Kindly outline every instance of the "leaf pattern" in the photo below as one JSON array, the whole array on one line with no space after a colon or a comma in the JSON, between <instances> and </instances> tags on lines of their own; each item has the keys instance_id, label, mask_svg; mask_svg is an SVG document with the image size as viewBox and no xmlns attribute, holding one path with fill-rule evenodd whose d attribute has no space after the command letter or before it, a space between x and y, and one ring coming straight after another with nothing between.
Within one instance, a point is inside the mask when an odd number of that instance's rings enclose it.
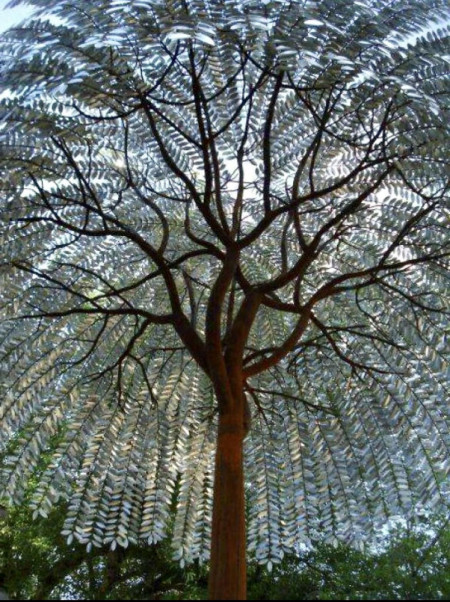
<instances>
[{"instance_id":1,"label":"leaf pattern","mask_svg":"<svg viewBox=\"0 0 450 602\"><path fill-rule=\"evenodd\" d=\"M440 0L301 1L115 0L76 3L65 0L28 0L36 12L27 23L4 34L0 44L0 172L0 415L1 493L6 499L19 502L28 478L40 474L32 502L35 513L45 516L60 498L69 500L64 534L90 546L126 546L142 538L152 544L170 533L179 562L208 559L218 407L207 353L212 301L232 250L239 246L239 257L220 307L219 336L224 358L235 343L236 325L257 294L258 301L242 351L243 384L253 423L245 444L248 548L261 563L276 563L293 547L323 538L363 543L388 515L412 512L417 504L445 505L448 498L449 446L449 278L448 87L449 25L447 4Z\"/></svg>"}]
</instances>

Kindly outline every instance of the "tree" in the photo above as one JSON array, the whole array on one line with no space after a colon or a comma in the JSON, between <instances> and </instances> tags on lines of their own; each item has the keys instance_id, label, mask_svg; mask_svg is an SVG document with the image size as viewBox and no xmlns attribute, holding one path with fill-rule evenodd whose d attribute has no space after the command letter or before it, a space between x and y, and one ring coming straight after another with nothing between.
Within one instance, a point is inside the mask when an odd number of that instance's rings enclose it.
<instances>
[{"instance_id":1,"label":"tree","mask_svg":"<svg viewBox=\"0 0 450 602\"><path fill-rule=\"evenodd\" d=\"M249 581L249 599L264 600L401 600L421 599L425 600L448 599L450 580L448 574L448 564L450 557L448 520L436 517L416 518L406 527L399 525L380 539L375 547L364 550L357 550L342 542L337 546L322 543L299 555L286 555L270 574L259 568L257 580L251 575Z\"/></svg>"},{"instance_id":2,"label":"tree","mask_svg":"<svg viewBox=\"0 0 450 602\"><path fill-rule=\"evenodd\" d=\"M42 473L46 469L59 442L57 438L52 441L48 451L42 455L32 478L28 483L21 503L2 513L0 508L0 597L3 586L12 599L40 600L53 599L113 600L134 599L196 599L205 597L207 578L206 566L198 563L182 568L171 557L172 551L167 540L151 545L141 541L126 548L118 547L112 551L109 546L99 546L87 551L86 546L75 541L68 545L61 533L67 508L64 501L56 502L46 518L38 516L33 521L30 500L38 487Z\"/></svg>"},{"instance_id":3,"label":"tree","mask_svg":"<svg viewBox=\"0 0 450 602\"><path fill-rule=\"evenodd\" d=\"M171 558L171 551L167 540L148 547L144 542L111 551L106 546L86 552L86 547L74 541L69 547L60 533L65 511L63 503L56 504L47 518L31 519L31 512L26 502L11 509L6 518L0 517L0 570L6 589L14 600L77 599L89 600L158 599L207 599L206 586L207 566L195 564L182 569ZM248 566L249 599L261 600L356 599L400 599L449 600L450 577L448 570L450 555L449 518L422 516L413 523L393 529L379 537L377 545L364 551L356 550L343 543L335 546L318 542L315 547L297 554L289 554L269 572L254 561Z\"/></svg>"},{"instance_id":4,"label":"tree","mask_svg":"<svg viewBox=\"0 0 450 602\"><path fill-rule=\"evenodd\" d=\"M48 440L57 433L63 438L34 496L35 513L45 515L61 495L70 498L64 533L90 545L126 546L142 537L153 543L164 536L172 503L178 504L173 539L181 562L211 555L210 597L245 598L245 511L249 521L248 544L260 562L279 561L287 549L320 533L330 538L361 540L370 529L371 519L409 510L418 498L435 504L444 499L448 466L448 424L445 411L448 316L448 163L445 153L448 25L445 2L337 2L161 0L74 2L33 0L35 19L6 35L3 42L1 171L2 175L2 400L3 442L15 442L4 472L4 493L16 501Z\"/></svg>"},{"instance_id":5,"label":"tree","mask_svg":"<svg viewBox=\"0 0 450 602\"><path fill-rule=\"evenodd\" d=\"M142 541L125 549L120 547L113 551L109 550L109 546L96 548L87 553L86 547L74 541L70 546L66 545L65 538L60 534L64 517L64 506L59 502L51 511L48 518L40 517L33 521L26 503L12 508L6 520L0 520L0 575L4 576L6 590L14 600L81 599L85 600L188 599L198 599L203 592L201 588L206 586L205 569L194 566L181 569L178 563L170 559L172 550L166 541L149 546Z\"/></svg>"}]
</instances>

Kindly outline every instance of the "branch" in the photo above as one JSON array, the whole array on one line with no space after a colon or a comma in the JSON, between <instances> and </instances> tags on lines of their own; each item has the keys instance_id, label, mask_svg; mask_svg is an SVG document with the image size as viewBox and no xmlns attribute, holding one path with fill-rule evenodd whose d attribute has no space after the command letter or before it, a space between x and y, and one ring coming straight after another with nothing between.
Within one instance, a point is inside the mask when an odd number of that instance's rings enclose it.
<instances>
[{"instance_id":1,"label":"branch","mask_svg":"<svg viewBox=\"0 0 450 602\"><path fill-rule=\"evenodd\" d=\"M277 217L285 213L292 211L297 208L303 203L325 197L335 191L346 186L355 178L369 169L381 164L386 163L386 158L381 157L368 161L364 165L364 159L352 170L344 177L333 184L322 189L313 191L306 195L297 198L286 204L274 209L265 215L252 231L239 241L240 248L242 249L248 246L256 240L267 230ZM395 168L391 166L383 173L383 178ZM335 224L331 223L325 227L325 231ZM371 193L375 189L371 189Z\"/></svg>"},{"instance_id":2,"label":"branch","mask_svg":"<svg viewBox=\"0 0 450 602\"><path fill-rule=\"evenodd\" d=\"M393 372L389 370L385 370L364 364L356 361L350 358L342 352L336 342L331 335L327 327L311 312L311 317L312 321L319 329L323 333L330 344L333 350L339 358L350 366L352 370L352 374L356 373L358 369L361 369L368 372L374 372L382 374L392 374Z\"/></svg>"},{"instance_id":3,"label":"branch","mask_svg":"<svg viewBox=\"0 0 450 602\"><path fill-rule=\"evenodd\" d=\"M244 378L248 378L256 375L276 365L291 352L307 328L311 314L312 304L310 304L304 307L301 315L296 325L291 334L272 354L272 355L253 364L244 369Z\"/></svg>"},{"instance_id":4,"label":"branch","mask_svg":"<svg viewBox=\"0 0 450 602\"><path fill-rule=\"evenodd\" d=\"M306 406L317 411L323 411L323 412L334 416L338 416L338 412L329 407L307 401L303 398L286 393L281 391L264 389L252 387L249 386L249 392L257 392L263 394L281 397L291 401L300 402Z\"/></svg>"},{"instance_id":5,"label":"branch","mask_svg":"<svg viewBox=\"0 0 450 602\"><path fill-rule=\"evenodd\" d=\"M320 288L313 296L311 300L314 303L320 300L345 291L354 290L377 284L380 272L385 272L389 275L394 274L414 265L430 263L439 259L450 257L450 252L446 253L441 253L433 255L427 255L399 262L389 264L377 265L367 269L341 275L331 280ZM362 282L358 282L353 285L347 286L336 286L351 279L357 279L368 277L368 279Z\"/></svg>"},{"instance_id":6,"label":"branch","mask_svg":"<svg viewBox=\"0 0 450 602\"><path fill-rule=\"evenodd\" d=\"M263 164L264 168L263 191L263 197L264 209L266 214L270 213L271 209L270 191L271 185L271 174L272 170L271 165L271 130L274 117L275 109L281 86L284 75L282 70L276 78L274 87L267 111L264 129L263 140Z\"/></svg>"},{"instance_id":7,"label":"branch","mask_svg":"<svg viewBox=\"0 0 450 602\"><path fill-rule=\"evenodd\" d=\"M221 338L221 326L223 305L227 291L233 279L239 259L239 252L234 246L228 250L223 263L222 268L211 291L206 311L206 317L205 340L207 352L207 360L210 374L213 381L218 399L220 404L224 398L227 404L233 405L233 395L231 391L225 361L223 355L223 350Z\"/></svg>"}]
</instances>

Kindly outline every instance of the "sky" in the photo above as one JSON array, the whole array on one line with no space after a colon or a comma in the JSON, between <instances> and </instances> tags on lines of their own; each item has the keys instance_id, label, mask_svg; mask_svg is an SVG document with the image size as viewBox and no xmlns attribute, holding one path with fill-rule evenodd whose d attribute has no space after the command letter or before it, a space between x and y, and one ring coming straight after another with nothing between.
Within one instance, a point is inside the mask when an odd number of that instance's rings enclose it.
<instances>
[{"instance_id":1,"label":"sky","mask_svg":"<svg viewBox=\"0 0 450 602\"><path fill-rule=\"evenodd\" d=\"M8 4L9 0L0 0L0 32L4 31L13 25L19 23L31 13L31 9L25 6L20 6L13 9L5 9L5 6Z\"/></svg>"}]
</instances>

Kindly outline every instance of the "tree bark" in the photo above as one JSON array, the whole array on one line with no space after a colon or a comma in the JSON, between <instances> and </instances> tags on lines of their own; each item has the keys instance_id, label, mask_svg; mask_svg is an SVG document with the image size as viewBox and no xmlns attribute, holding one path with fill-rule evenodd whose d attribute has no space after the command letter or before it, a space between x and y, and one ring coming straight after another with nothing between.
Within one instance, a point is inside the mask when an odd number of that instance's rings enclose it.
<instances>
[{"instance_id":1,"label":"tree bark","mask_svg":"<svg viewBox=\"0 0 450 602\"><path fill-rule=\"evenodd\" d=\"M218 438L216 455L210 567L209 586L209 595L211 600L246 600L246 548L245 515L244 477L243 466L243 444L245 434L241 407L236 411L224 414L219 416Z\"/></svg>"}]
</instances>

